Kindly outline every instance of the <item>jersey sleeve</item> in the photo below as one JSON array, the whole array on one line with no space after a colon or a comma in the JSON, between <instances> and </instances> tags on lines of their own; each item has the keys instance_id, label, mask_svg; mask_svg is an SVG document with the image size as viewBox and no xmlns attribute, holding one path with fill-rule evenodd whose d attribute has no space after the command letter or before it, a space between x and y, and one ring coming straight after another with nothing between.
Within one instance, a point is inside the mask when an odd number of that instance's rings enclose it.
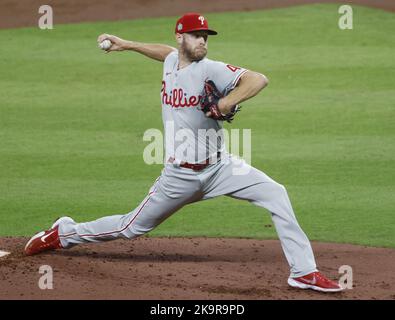
<instances>
[{"instance_id":1,"label":"jersey sleeve","mask_svg":"<svg viewBox=\"0 0 395 320\"><path fill-rule=\"evenodd\" d=\"M167 55L164 61L163 66L163 70L162 79L164 80L167 72L171 72L172 70L173 69L178 57L178 51L173 51Z\"/></svg>"},{"instance_id":2,"label":"jersey sleeve","mask_svg":"<svg viewBox=\"0 0 395 320\"><path fill-rule=\"evenodd\" d=\"M206 68L206 80L212 80L216 85L218 89L226 95L230 91L235 87L242 74L248 70L241 67L235 66L221 62L207 59Z\"/></svg>"},{"instance_id":3,"label":"jersey sleeve","mask_svg":"<svg viewBox=\"0 0 395 320\"><path fill-rule=\"evenodd\" d=\"M166 64L173 62L177 59L178 55L178 51L176 50L174 50L168 54L165 59L164 62Z\"/></svg>"}]
</instances>

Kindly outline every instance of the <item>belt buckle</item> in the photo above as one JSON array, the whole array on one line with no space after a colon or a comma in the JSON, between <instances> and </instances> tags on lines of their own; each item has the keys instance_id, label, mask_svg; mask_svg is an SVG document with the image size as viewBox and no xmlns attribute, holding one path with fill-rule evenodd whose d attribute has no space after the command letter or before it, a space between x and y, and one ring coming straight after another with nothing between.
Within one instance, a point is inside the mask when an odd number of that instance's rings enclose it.
<instances>
[{"instance_id":1,"label":"belt buckle","mask_svg":"<svg viewBox=\"0 0 395 320\"><path fill-rule=\"evenodd\" d=\"M207 167L208 164L193 164L192 167L193 170L196 171L200 171L204 169L206 167Z\"/></svg>"},{"instance_id":2,"label":"belt buckle","mask_svg":"<svg viewBox=\"0 0 395 320\"><path fill-rule=\"evenodd\" d=\"M210 157L205 160L204 162L200 163L193 163L183 162L185 163L176 160L174 157L170 157L169 160L169 162L173 164L175 166L187 168L191 169L195 171L200 171L207 167L207 166L211 164L210 161L211 158ZM217 158L217 163L221 158L221 152L217 152L216 156Z\"/></svg>"},{"instance_id":3,"label":"belt buckle","mask_svg":"<svg viewBox=\"0 0 395 320\"><path fill-rule=\"evenodd\" d=\"M210 160L212 159L209 157L202 163L194 164L190 164L193 166L193 170L196 171L200 171L202 170L211 164L212 164ZM217 152L216 157L216 158L217 163L221 158L221 152Z\"/></svg>"}]
</instances>

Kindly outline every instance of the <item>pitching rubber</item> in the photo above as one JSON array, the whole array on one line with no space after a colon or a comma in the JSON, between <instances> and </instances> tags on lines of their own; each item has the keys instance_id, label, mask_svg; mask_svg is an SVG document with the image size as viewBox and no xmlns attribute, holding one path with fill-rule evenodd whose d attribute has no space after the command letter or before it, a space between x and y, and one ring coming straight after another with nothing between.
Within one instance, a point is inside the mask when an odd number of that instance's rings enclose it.
<instances>
[{"instance_id":1,"label":"pitching rubber","mask_svg":"<svg viewBox=\"0 0 395 320\"><path fill-rule=\"evenodd\" d=\"M10 252L0 250L0 258L4 257L10 254Z\"/></svg>"}]
</instances>

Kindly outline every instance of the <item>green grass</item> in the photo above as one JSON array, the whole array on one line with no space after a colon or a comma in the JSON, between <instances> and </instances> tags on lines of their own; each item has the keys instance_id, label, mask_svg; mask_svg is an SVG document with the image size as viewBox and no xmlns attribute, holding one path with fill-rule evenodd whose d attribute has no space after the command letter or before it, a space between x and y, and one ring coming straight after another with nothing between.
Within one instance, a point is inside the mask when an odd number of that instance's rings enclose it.
<instances>
[{"instance_id":1,"label":"green grass","mask_svg":"<svg viewBox=\"0 0 395 320\"><path fill-rule=\"evenodd\" d=\"M265 73L270 78L270 85L258 96L247 102L231 128L252 128L252 164L286 186L300 223L311 240L354 243L365 245L395 247L395 175L394 171L395 149L395 33L395 15L384 11L354 6L354 29L341 31L337 26L339 6L324 4L263 11L240 13L207 14L211 26L221 34L209 39L209 57ZM161 64L134 53L102 54L96 46L96 37L103 31L139 41L167 43L175 46L172 33L175 17L116 22L55 25L55 29L42 31L37 28L0 30L3 44L0 53L0 235L29 235L46 226L58 215L69 214L80 222L112 214L126 213L138 205L161 170L161 165L150 166L143 164L142 153L147 143L142 140L145 129L162 127L159 93L161 82ZM149 236L207 236L277 238L268 212L245 202L222 197L185 207L153 231Z\"/></svg>"}]
</instances>

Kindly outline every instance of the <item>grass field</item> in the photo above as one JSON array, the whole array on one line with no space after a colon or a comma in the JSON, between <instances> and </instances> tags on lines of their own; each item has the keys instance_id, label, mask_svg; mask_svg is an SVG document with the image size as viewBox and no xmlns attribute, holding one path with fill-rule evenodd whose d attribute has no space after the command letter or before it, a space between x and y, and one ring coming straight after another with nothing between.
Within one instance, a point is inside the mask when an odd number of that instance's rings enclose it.
<instances>
[{"instance_id":1,"label":"grass field","mask_svg":"<svg viewBox=\"0 0 395 320\"><path fill-rule=\"evenodd\" d=\"M311 240L395 247L395 174L394 170L395 150L395 15L384 11L354 6L354 30L340 30L337 26L339 16L336 5L314 5L244 13L207 14L211 26L221 34L209 39L209 57L262 72L270 78L270 85L258 96L247 102L232 128L252 128L252 164L286 186L300 223ZM56 216L68 214L80 222L112 214L126 213L138 205L163 167L144 165L142 154L147 143L141 139L147 128L162 128L160 100L161 64L130 52L105 55L97 48L96 39L100 33L107 32L138 41L167 43L175 46L173 35L174 17L117 22L58 25L52 31L33 28L0 31L2 42L0 52L0 236L28 235L49 225ZM207 236L277 238L268 213L248 203L222 197L185 207L152 232L152 236Z\"/></svg>"}]
</instances>

